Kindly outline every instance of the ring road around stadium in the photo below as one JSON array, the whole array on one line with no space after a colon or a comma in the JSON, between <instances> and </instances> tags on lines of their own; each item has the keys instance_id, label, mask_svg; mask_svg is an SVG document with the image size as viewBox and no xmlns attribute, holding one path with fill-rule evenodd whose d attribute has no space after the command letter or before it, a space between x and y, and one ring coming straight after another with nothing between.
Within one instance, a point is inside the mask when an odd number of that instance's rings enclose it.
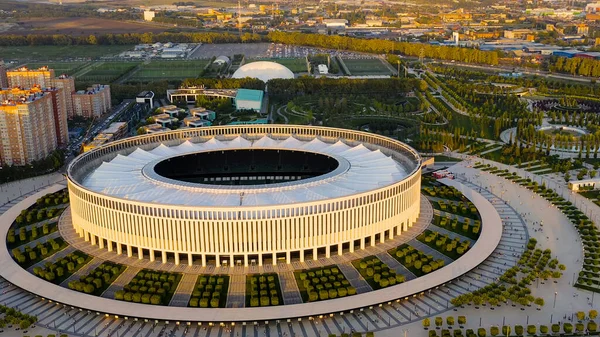
<instances>
[{"instance_id":1,"label":"ring road around stadium","mask_svg":"<svg viewBox=\"0 0 600 337\"><path fill-rule=\"evenodd\" d=\"M122 253L157 254L163 261L185 255L191 263L216 263L240 259L242 263L261 263L262 259L276 261L280 254L286 261L339 253L370 245L402 232L419 215L420 157L414 150L402 143L389 138L355 131L315 127L269 125L202 128L147 135L114 142L78 157L67 169L73 225L78 233L93 244ZM478 208L482 219L482 229L479 239L460 259L427 275L388 288L326 301L287 305L283 311L280 307L235 308L203 308L165 307L112 300L73 291L45 281L22 269L12 258L6 246L0 249L0 275L11 283L44 299L87 310L124 317L189 322L251 322L342 314L358 309L387 304L437 287L474 269L494 251L502 235L501 219L492 204L479 194L455 181L445 179L444 184L456 187ZM10 224L20 212L14 207L0 216L0 223ZM25 208L42 195L61 188L54 186L24 200ZM9 226L1 226L0 239L5 241Z\"/></svg>"},{"instance_id":2,"label":"ring road around stadium","mask_svg":"<svg viewBox=\"0 0 600 337\"><path fill-rule=\"evenodd\" d=\"M78 157L69 167L68 174L72 220L77 234L107 250L165 261L172 259L178 265L183 257L188 264L215 265L261 265L266 261L276 264L278 260L303 262L308 255L314 258L360 249L400 234L418 218L420 206L421 157L412 148L396 140L372 134L348 130L318 127L269 125L265 126L233 126L191 129L134 137L112 143Z\"/></svg>"}]
</instances>

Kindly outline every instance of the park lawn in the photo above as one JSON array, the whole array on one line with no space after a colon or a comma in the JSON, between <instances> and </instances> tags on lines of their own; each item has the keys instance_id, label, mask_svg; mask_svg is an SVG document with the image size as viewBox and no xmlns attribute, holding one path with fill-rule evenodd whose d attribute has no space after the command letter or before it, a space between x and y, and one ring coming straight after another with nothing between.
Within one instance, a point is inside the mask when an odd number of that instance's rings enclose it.
<instances>
[{"instance_id":1,"label":"park lawn","mask_svg":"<svg viewBox=\"0 0 600 337\"><path fill-rule=\"evenodd\" d=\"M294 73L304 73L308 72L305 58L259 58L257 59L253 59L246 62L247 63L258 61L268 61L277 63L282 65L288 68Z\"/></svg>"},{"instance_id":2,"label":"park lawn","mask_svg":"<svg viewBox=\"0 0 600 337\"><path fill-rule=\"evenodd\" d=\"M365 280L370 286L373 290L384 289L379 283L375 281L374 276L370 276L366 273L368 268L362 269L360 266L361 262L365 262L376 259L381 266L385 266L389 268L386 264L382 262L379 258L374 255L372 255L364 258L351 261L352 266L356 269ZM389 273L395 277L396 275L394 270L389 269Z\"/></svg>"},{"instance_id":3,"label":"park lawn","mask_svg":"<svg viewBox=\"0 0 600 337\"><path fill-rule=\"evenodd\" d=\"M0 58L7 60L16 60L20 62L26 61L71 60L81 58L87 58L96 59L101 57L115 55L125 51L134 49L132 45L114 45L110 46L98 45L77 45L73 46L3 46L0 50Z\"/></svg>"},{"instance_id":4,"label":"park lawn","mask_svg":"<svg viewBox=\"0 0 600 337\"><path fill-rule=\"evenodd\" d=\"M390 69L383 64L379 59L343 59L344 63L352 75L391 75Z\"/></svg>"},{"instance_id":5,"label":"park lawn","mask_svg":"<svg viewBox=\"0 0 600 337\"><path fill-rule=\"evenodd\" d=\"M73 75L75 72L83 66L89 62L81 61L73 61L71 62L29 62L25 65L31 69L37 69L41 67L46 66L49 68L54 70L56 76L63 74Z\"/></svg>"},{"instance_id":6,"label":"park lawn","mask_svg":"<svg viewBox=\"0 0 600 337\"><path fill-rule=\"evenodd\" d=\"M86 72L81 76L77 78L80 81L84 82L105 83L109 83L114 81L125 74L130 71L137 66L140 62L133 62L126 61L122 62L101 62L97 64L92 66L90 70Z\"/></svg>"},{"instance_id":7,"label":"park lawn","mask_svg":"<svg viewBox=\"0 0 600 337\"><path fill-rule=\"evenodd\" d=\"M434 156L434 160L436 163L439 162L458 162L462 161L462 159L451 157L440 155L438 156Z\"/></svg>"},{"instance_id":8,"label":"park lawn","mask_svg":"<svg viewBox=\"0 0 600 337\"><path fill-rule=\"evenodd\" d=\"M208 60L174 60L172 61L157 60L149 62L149 64L143 64L138 71L134 73L130 80L133 81L149 81L167 79L167 80L174 79L179 79L194 78L198 77L207 64Z\"/></svg>"},{"instance_id":9,"label":"park lawn","mask_svg":"<svg viewBox=\"0 0 600 337\"><path fill-rule=\"evenodd\" d=\"M309 294L307 289L304 285L304 282L301 277L301 274L308 274L312 272L322 271L326 269L330 270L334 268L338 270L338 274L336 274L336 279L342 284L341 286L346 288L351 287L353 288L350 283L346 278L337 265L331 265L324 267L319 267L310 269L298 270L294 271L294 276L295 280L300 292L303 302L305 303L312 302L309 299ZM351 296L356 294L355 288L353 294L348 293L346 296ZM310 284L311 285L317 287L311 280ZM319 297L316 301L323 301ZM307 278L310 282L311 279L309 275ZM337 275L341 275L339 278Z\"/></svg>"}]
</instances>

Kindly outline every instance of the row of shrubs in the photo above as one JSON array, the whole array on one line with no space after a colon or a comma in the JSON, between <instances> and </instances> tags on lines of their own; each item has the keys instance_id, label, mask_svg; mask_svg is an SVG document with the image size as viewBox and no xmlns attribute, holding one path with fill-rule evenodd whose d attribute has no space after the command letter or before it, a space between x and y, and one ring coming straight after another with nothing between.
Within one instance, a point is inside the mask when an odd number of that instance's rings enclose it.
<instances>
[{"instance_id":1,"label":"row of shrubs","mask_svg":"<svg viewBox=\"0 0 600 337\"><path fill-rule=\"evenodd\" d=\"M479 236L481 228L481 220L472 220L469 218L464 218L465 222L460 222L457 218L451 219L447 217L443 216L439 216L435 215L434 218L434 224L438 226L459 234L463 235L476 240ZM473 224L470 223L473 222Z\"/></svg>"},{"instance_id":2,"label":"row of shrubs","mask_svg":"<svg viewBox=\"0 0 600 337\"><path fill-rule=\"evenodd\" d=\"M131 302L159 305L168 305L173 293L177 286L181 278L181 274L175 273L161 272L150 270L141 270L122 290L115 292L115 299Z\"/></svg>"},{"instance_id":3,"label":"row of shrubs","mask_svg":"<svg viewBox=\"0 0 600 337\"><path fill-rule=\"evenodd\" d=\"M54 193L52 193L38 199L35 204L24 210L23 209L15 221L18 227L52 218L59 215L64 209L64 207L48 209L49 207L61 205L65 205L65 207L69 200L68 191L65 189Z\"/></svg>"},{"instance_id":4,"label":"row of shrubs","mask_svg":"<svg viewBox=\"0 0 600 337\"><path fill-rule=\"evenodd\" d=\"M53 254L66 247L65 241L60 238L50 239L44 243L39 243L33 248L29 246L25 246L22 251L20 248L16 248L12 249L13 258L23 267L26 268Z\"/></svg>"},{"instance_id":5,"label":"row of shrubs","mask_svg":"<svg viewBox=\"0 0 600 337\"><path fill-rule=\"evenodd\" d=\"M563 214L567 216L578 232L582 242L584 250L584 260L583 269L587 271L594 271L594 266L590 266L591 260L596 261L600 264L598 257L593 258L594 254L600 253L600 236L598 230L592 221L582 212L569 201L566 200L556 192L542 184L541 185L529 178L520 178L514 171L512 174L502 175L505 179L516 182L538 194L557 207ZM580 272L575 286L581 288L595 292L600 292L600 278L588 278L588 275ZM600 272L599 267L595 273ZM504 173L509 173L506 169Z\"/></svg>"},{"instance_id":6,"label":"row of shrubs","mask_svg":"<svg viewBox=\"0 0 600 337\"><path fill-rule=\"evenodd\" d=\"M0 328L4 328L8 324L18 325L22 329L26 329L37 321L37 317L31 315L25 314L13 308L4 305L0 305L0 313L4 315L0 320Z\"/></svg>"},{"instance_id":7,"label":"row of shrubs","mask_svg":"<svg viewBox=\"0 0 600 337\"><path fill-rule=\"evenodd\" d=\"M437 197L442 198L456 200L463 200L463 194L454 187L442 185L443 186L427 186L422 189L429 195L433 197Z\"/></svg>"},{"instance_id":8,"label":"row of shrubs","mask_svg":"<svg viewBox=\"0 0 600 337\"><path fill-rule=\"evenodd\" d=\"M458 306L475 304L477 306L483 304L489 304L493 307L511 301L513 306L519 305L524 306L530 306L532 302L540 308L545 304L543 298L536 298L532 296L530 286L536 281L540 279L545 280L550 277L561 277L562 273L558 271L551 272L549 263L544 262L552 253L548 250L543 253L538 249L536 249L537 240L531 238L527 244L527 248L515 266L508 269L500 278L500 284L493 283L486 286L471 293L463 294L451 300L452 305ZM556 261L559 267L565 268ZM539 257L544 255L544 259Z\"/></svg>"},{"instance_id":9,"label":"row of shrubs","mask_svg":"<svg viewBox=\"0 0 600 337\"><path fill-rule=\"evenodd\" d=\"M297 272L296 273L298 284L305 302L311 302L349 296L356 294L356 290L340 271L337 266L330 266Z\"/></svg>"},{"instance_id":10,"label":"row of shrubs","mask_svg":"<svg viewBox=\"0 0 600 337\"><path fill-rule=\"evenodd\" d=\"M459 236L452 239L446 234L440 234L439 232L428 230L426 230L417 237L419 241L424 243L430 247L455 260L464 254L470 247L471 241L465 240L461 242Z\"/></svg>"},{"instance_id":11,"label":"row of shrubs","mask_svg":"<svg viewBox=\"0 0 600 337\"><path fill-rule=\"evenodd\" d=\"M229 284L229 275L214 275L208 276L204 275L200 275L197 280L188 305L191 307L200 307L205 308L210 307L214 308L221 307L225 307L227 300L227 296Z\"/></svg>"},{"instance_id":12,"label":"row of shrubs","mask_svg":"<svg viewBox=\"0 0 600 337\"><path fill-rule=\"evenodd\" d=\"M362 276L369 284L373 290L385 288L405 281L404 275L397 275L395 270L391 269L378 258L375 256L370 256L363 259L353 261L352 263Z\"/></svg>"},{"instance_id":13,"label":"row of shrubs","mask_svg":"<svg viewBox=\"0 0 600 337\"><path fill-rule=\"evenodd\" d=\"M501 336L524 336L526 334L531 336L535 336L539 334L544 335L564 333L568 335L575 333L582 334L586 332L591 333L595 333L597 330L597 323L593 321L589 321L587 324L581 323L571 324L573 323L553 324L549 327L546 325L540 325L538 331L538 326L532 324L525 326L519 325L515 325L513 330L512 326L505 325L501 327L497 326L493 326L489 328L489 332L484 328L478 328L476 332L472 329L466 329L464 336L462 329L453 329L452 332L448 329L442 329L439 335L436 330L429 330L429 337L435 337L439 336L443 337L463 337L461 336L472 337Z\"/></svg>"},{"instance_id":14,"label":"row of shrubs","mask_svg":"<svg viewBox=\"0 0 600 337\"><path fill-rule=\"evenodd\" d=\"M388 253L418 277L429 273L443 267L445 263L443 259L434 260L433 255L427 255L421 251L413 247L406 244L400 246L389 250Z\"/></svg>"},{"instance_id":15,"label":"row of shrubs","mask_svg":"<svg viewBox=\"0 0 600 337\"><path fill-rule=\"evenodd\" d=\"M246 294L247 301L246 305L252 307L276 306L283 304L283 297L282 297L277 274L272 273L270 274L263 274L247 275L247 287Z\"/></svg>"},{"instance_id":16,"label":"row of shrubs","mask_svg":"<svg viewBox=\"0 0 600 337\"><path fill-rule=\"evenodd\" d=\"M33 225L29 231L24 228L20 228L17 236L16 232L14 228L9 229L7 236L7 241L9 249L10 248L16 247L30 242L40 237L45 236L57 230L57 221L49 224L48 223L38 226Z\"/></svg>"},{"instance_id":17,"label":"row of shrubs","mask_svg":"<svg viewBox=\"0 0 600 337\"><path fill-rule=\"evenodd\" d=\"M83 276L77 281L73 281L69 282L68 286L70 289L89 294L101 295L104 290L125 270L125 266L111 262L105 261L87 274Z\"/></svg>"},{"instance_id":18,"label":"row of shrubs","mask_svg":"<svg viewBox=\"0 0 600 337\"><path fill-rule=\"evenodd\" d=\"M34 275L56 284L59 284L70 275L78 270L90 260L90 256L80 251L76 251L58 259L54 262L46 262L43 267L35 267L33 270Z\"/></svg>"}]
</instances>

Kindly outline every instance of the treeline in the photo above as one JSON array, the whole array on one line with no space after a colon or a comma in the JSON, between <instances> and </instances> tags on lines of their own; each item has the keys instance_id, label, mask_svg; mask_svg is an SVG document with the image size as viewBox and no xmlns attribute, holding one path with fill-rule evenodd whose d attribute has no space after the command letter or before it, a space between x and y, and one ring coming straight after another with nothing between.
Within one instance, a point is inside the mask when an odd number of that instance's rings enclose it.
<instances>
[{"instance_id":1,"label":"treeline","mask_svg":"<svg viewBox=\"0 0 600 337\"><path fill-rule=\"evenodd\" d=\"M146 31L146 33L103 34L84 36L73 36L65 34L41 35L36 34L22 35L9 34L5 35L0 35L0 46L27 46L50 45L64 46L73 45L128 45L152 43L159 42L163 43L167 42L182 43L223 43L256 42L261 41L261 36L257 34L245 33L241 37L237 34L217 32L177 32L179 33L166 32L154 34Z\"/></svg>"},{"instance_id":2,"label":"treeline","mask_svg":"<svg viewBox=\"0 0 600 337\"><path fill-rule=\"evenodd\" d=\"M333 35L295 33L276 31L269 33L267 37L270 42L297 45L311 46L323 48L331 48L381 54L398 53L409 56L420 56L421 54L426 58L432 58L446 60L453 60L468 63L478 63L494 65L498 64L498 53L494 51L483 51L476 49L432 45L426 44L404 42L376 39L364 39Z\"/></svg>"},{"instance_id":3,"label":"treeline","mask_svg":"<svg viewBox=\"0 0 600 337\"><path fill-rule=\"evenodd\" d=\"M571 58L554 57L549 60L548 70L553 71L567 73L574 75L600 77L600 60L575 57L577 58Z\"/></svg>"},{"instance_id":4,"label":"treeline","mask_svg":"<svg viewBox=\"0 0 600 337\"><path fill-rule=\"evenodd\" d=\"M250 78L248 77L239 79L233 78L213 79L215 78L189 78L182 81L181 86L184 87L196 87L203 86L208 89L235 89L240 88L261 90L265 90L265 83L260 80L255 78Z\"/></svg>"},{"instance_id":5,"label":"treeline","mask_svg":"<svg viewBox=\"0 0 600 337\"><path fill-rule=\"evenodd\" d=\"M419 85L419 81L415 79L400 79L396 78L382 79L349 79L345 78L339 79L302 77L295 79L273 79L268 82L268 90L270 95L282 97L292 97L300 95L308 95L321 93L325 92L329 94L383 94L398 95L412 90Z\"/></svg>"}]
</instances>

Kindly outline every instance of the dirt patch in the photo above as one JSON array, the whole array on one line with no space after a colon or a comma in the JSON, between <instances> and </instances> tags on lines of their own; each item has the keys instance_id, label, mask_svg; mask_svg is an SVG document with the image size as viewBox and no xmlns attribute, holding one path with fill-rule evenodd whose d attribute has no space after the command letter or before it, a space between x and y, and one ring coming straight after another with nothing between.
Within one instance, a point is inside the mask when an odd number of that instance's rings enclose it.
<instances>
[{"instance_id":1,"label":"dirt patch","mask_svg":"<svg viewBox=\"0 0 600 337\"><path fill-rule=\"evenodd\" d=\"M131 22L127 22L98 18L29 18L22 19L15 25L6 30L5 33L22 34L65 34L77 36L78 35L102 34L113 33L138 33L151 32L156 33L165 31L167 28L147 24Z\"/></svg>"}]
</instances>

